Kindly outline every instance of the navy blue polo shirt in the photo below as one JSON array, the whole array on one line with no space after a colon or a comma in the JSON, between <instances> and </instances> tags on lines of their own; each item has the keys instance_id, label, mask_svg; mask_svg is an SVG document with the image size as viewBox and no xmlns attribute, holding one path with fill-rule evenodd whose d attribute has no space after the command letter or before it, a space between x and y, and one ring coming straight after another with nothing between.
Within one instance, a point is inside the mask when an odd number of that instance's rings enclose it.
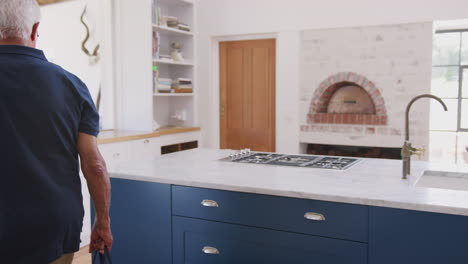
<instances>
[{"instance_id":1,"label":"navy blue polo shirt","mask_svg":"<svg viewBox=\"0 0 468 264\"><path fill-rule=\"evenodd\" d=\"M84 210L83 211L77 144L78 133L81 132L96 136L98 132L99 117L86 85L75 76L56 65L47 61L42 51L22 46L0 45L0 263L48 264L62 255L79 250L80 239Z\"/></svg>"}]
</instances>

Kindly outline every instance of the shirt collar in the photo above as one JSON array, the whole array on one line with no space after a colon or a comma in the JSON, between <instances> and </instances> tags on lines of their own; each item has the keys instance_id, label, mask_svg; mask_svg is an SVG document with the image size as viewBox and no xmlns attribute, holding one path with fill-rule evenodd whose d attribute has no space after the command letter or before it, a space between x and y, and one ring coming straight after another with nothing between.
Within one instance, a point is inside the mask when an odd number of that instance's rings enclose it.
<instances>
[{"instance_id":1,"label":"shirt collar","mask_svg":"<svg viewBox=\"0 0 468 264\"><path fill-rule=\"evenodd\" d=\"M13 45L0 45L0 55L3 54L17 54L21 55L30 56L43 60L47 61L47 60L42 50L37 49L25 46Z\"/></svg>"}]
</instances>

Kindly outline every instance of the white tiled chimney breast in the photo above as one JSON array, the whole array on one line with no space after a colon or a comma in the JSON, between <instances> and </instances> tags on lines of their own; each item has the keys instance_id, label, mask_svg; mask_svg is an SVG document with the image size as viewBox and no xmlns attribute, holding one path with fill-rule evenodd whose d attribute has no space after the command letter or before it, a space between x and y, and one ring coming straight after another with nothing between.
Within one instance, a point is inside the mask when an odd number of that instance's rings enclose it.
<instances>
[{"instance_id":1,"label":"white tiled chimney breast","mask_svg":"<svg viewBox=\"0 0 468 264\"><path fill-rule=\"evenodd\" d=\"M416 23L408 24L338 29L310 30L302 32L300 110L301 126L300 138L302 143L309 143L364 146L395 147L401 147L403 142L404 126L404 114L407 103L415 96L426 93L430 93L431 77L432 37L432 23ZM386 124L371 125L367 124L339 124L315 123L308 117L316 90L324 80L340 72L351 72L364 76L375 84L384 100L388 118ZM429 101L420 100L411 109L410 124L412 141L418 146L427 145L429 137Z\"/></svg>"}]
</instances>

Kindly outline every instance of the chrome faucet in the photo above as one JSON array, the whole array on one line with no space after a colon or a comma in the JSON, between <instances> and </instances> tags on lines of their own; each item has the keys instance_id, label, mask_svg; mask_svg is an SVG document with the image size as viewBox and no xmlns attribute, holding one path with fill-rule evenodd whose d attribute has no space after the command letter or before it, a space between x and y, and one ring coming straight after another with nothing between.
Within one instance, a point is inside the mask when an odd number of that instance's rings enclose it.
<instances>
[{"instance_id":1,"label":"chrome faucet","mask_svg":"<svg viewBox=\"0 0 468 264\"><path fill-rule=\"evenodd\" d=\"M407 176L410 175L411 164L411 156L416 154L417 155L423 155L425 151L425 148L417 149L419 148L414 148L409 140L409 114L412 104L416 101L421 98L431 98L437 100L443 107L445 111L447 111L447 107L443 101L440 98L430 94L424 94L416 97L411 100L408 104L406 109L405 122L405 139L404 144L401 151L401 154L403 162L403 179L407 179Z\"/></svg>"}]
</instances>

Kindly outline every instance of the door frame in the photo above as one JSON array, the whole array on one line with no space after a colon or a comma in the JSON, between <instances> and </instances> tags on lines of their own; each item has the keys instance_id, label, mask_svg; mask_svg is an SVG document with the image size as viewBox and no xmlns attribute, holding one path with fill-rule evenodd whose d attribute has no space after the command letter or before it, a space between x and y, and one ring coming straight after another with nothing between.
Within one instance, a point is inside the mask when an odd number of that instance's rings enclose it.
<instances>
[{"instance_id":1,"label":"door frame","mask_svg":"<svg viewBox=\"0 0 468 264\"><path fill-rule=\"evenodd\" d=\"M255 34L237 35L227 36L213 37L211 43L211 52L212 64L211 71L210 86L213 87L211 102L214 102L211 106L210 113L211 113L209 118L214 121L213 124L213 129L214 135L211 136L214 138L215 145L213 147L219 149L221 144L220 129L220 82L220 63L219 48L220 42L231 41L257 40L266 39L274 39L278 43L278 33L267 33L265 34ZM277 84L278 72L278 45L276 45L275 55L276 59L275 64L275 74L276 82ZM275 98L275 119L277 119L277 115L276 111L277 107L277 101ZM277 125L275 125L275 134L277 134ZM276 89L275 93L277 94L278 85L274 88ZM275 144L276 146L276 139Z\"/></svg>"}]
</instances>

